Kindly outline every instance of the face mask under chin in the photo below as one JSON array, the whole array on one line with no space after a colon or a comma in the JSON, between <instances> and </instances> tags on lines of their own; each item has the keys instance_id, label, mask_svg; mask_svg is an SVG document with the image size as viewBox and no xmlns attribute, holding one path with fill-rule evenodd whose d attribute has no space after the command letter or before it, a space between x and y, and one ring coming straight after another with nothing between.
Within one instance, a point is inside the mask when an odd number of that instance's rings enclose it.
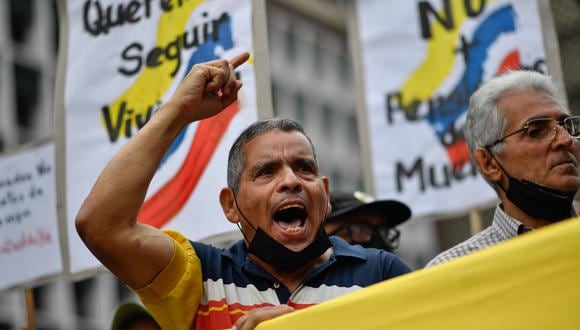
<instances>
[{"instance_id":1,"label":"face mask under chin","mask_svg":"<svg viewBox=\"0 0 580 330\"><path fill-rule=\"evenodd\" d=\"M326 218L326 213L317 230L315 238L310 244L300 251L293 251L277 241L273 238L260 227L256 228L245 216L238 206L237 200L234 193L234 198L235 204L241 216L244 220L255 232L253 239L249 241L238 223L238 226L248 245L248 252L277 269L289 273L293 272L303 267L312 261L319 257L331 247L331 243L324 229L324 222Z\"/></svg>"},{"instance_id":2,"label":"face mask under chin","mask_svg":"<svg viewBox=\"0 0 580 330\"><path fill-rule=\"evenodd\" d=\"M499 166L502 171L507 177L509 181L509 185L507 191L501 184L496 183L499 188L505 192L506 198L525 213L534 218L554 222L566 219L574 216L575 212L572 205L576 191L568 192L562 191L544 186L538 184L524 179L520 179L510 176L493 154L488 150Z\"/></svg>"},{"instance_id":3,"label":"face mask under chin","mask_svg":"<svg viewBox=\"0 0 580 330\"><path fill-rule=\"evenodd\" d=\"M527 180L523 180L512 177L507 174L509 181L508 191L504 190L507 198L519 208L527 214L537 219L541 219L554 222L573 217L575 213L572 205L576 191L565 192L543 186Z\"/></svg>"},{"instance_id":4,"label":"face mask under chin","mask_svg":"<svg viewBox=\"0 0 580 330\"><path fill-rule=\"evenodd\" d=\"M248 248L248 252L254 255L263 261L284 272L292 272L297 270L319 257L329 248L331 247L331 243L321 223L314 239L310 244L300 251L293 251L289 249L282 244L278 242L260 228L257 229L253 239L250 243Z\"/></svg>"}]
</instances>

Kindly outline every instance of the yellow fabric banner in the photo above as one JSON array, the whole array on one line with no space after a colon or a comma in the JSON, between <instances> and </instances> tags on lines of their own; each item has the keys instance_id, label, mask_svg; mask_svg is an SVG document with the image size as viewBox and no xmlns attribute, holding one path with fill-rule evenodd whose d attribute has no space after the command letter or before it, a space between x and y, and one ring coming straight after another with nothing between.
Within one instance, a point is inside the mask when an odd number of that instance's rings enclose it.
<instances>
[{"instance_id":1,"label":"yellow fabric banner","mask_svg":"<svg viewBox=\"0 0 580 330\"><path fill-rule=\"evenodd\" d=\"M256 329L263 330L298 329L508 329L580 329L580 220L572 219L548 227L433 268L421 270L300 311L294 312L260 324Z\"/></svg>"}]
</instances>

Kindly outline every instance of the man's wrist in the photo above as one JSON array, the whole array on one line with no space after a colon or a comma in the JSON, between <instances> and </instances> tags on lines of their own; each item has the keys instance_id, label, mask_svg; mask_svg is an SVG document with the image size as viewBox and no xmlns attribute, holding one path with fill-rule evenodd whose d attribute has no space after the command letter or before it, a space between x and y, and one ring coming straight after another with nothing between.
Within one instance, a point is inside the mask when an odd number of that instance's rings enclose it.
<instances>
[{"instance_id":1,"label":"man's wrist","mask_svg":"<svg viewBox=\"0 0 580 330\"><path fill-rule=\"evenodd\" d=\"M196 118L188 111L186 106L181 101L177 100L169 100L161 106L159 110L159 114L164 117L171 121L180 130L189 124L197 121L201 119Z\"/></svg>"}]
</instances>

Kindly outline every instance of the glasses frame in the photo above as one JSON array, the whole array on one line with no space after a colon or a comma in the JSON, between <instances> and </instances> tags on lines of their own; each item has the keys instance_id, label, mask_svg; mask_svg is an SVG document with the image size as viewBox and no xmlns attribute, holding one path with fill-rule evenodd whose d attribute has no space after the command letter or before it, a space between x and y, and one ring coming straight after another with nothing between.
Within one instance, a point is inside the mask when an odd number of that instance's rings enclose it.
<instances>
[{"instance_id":1,"label":"glasses frame","mask_svg":"<svg viewBox=\"0 0 580 330\"><path fill-rule=\"evenodd\" d=\"M536 118L528 120L524 125L524 126L512 132L505 135L501 138L496 140L492 143L485 145L484 148L489 149L500 143L504 142L507 138L514 135L526 130L530 127L530 123L537 121L541 121L548 120L555 121L557 125L553 128L553 134L549 138L537 139L533 139L539 141L540 141L553 139L556 135L558 126L562 127L573 139L579 139L579 136L573 136L568 130L565 125L565 122L571 119L579 119L580 121L580 116L575 115L571 116L565 118L561 120L557 120L552 118Z\"/></svg>"},{"instance_id":2,"label":"glasses frame","mask_svg":"<svg viewBox=\"0 0 580 330\"><path fill-rule=\"evenodd\" d=\"M363 223L350 223L345 223L328 233L328 235L337 235L340 231L346 230L352 242L355 244L369 243L370 239L367 241L362 241L354 240L351 226L368 226L371 230L371 238L372 240L372 235L375 231L379 231L381 229L387 229L387 232L393 233L392 237L385 238L380 235L384 242L394 250L394 249L398 248L399 244L400 232L397 228L385 225L384 224L374 225Z\"/></svg>"}]
</instances>

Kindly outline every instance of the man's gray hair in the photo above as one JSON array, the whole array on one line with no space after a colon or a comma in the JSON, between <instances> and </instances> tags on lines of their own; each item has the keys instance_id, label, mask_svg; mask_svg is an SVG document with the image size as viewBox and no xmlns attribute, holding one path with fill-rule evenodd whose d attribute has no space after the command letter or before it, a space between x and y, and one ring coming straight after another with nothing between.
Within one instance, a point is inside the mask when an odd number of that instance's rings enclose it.
<instances>
[{"instance_id":1,"label":"man's gray hair","mask_svg":"<svg viewBox=\"0 0 580 330\"><path fill-rule=\"evenodd\" d=\"M566 111L566 102L549 76L533 71L509 71L509 72L491 79L485 83L470 97L469 106L464 131L470 154L473 159L473 152L478 148L486 146L502 138L507 123L504 112L498 108L497 104L501 97L509 92L531 90L543 92L554 98L557 103ZM500 153L504 145L500 143L491 148L493 153Z\"/></svg>"},{"instance_id":2,"label":"man's gray hair","mask_svg":"<svg viewBox=\"0 0 580 330\"><path fill-rule=\"evenodd\" d=\"M259 121L251 125L240 134L233 144L229 152L227 174L227 184L234 192L238 192L240 183L240 178L245 165L244 163L243 146L256 137L274 130L280 130L286 132L298 132L306 137L312 149L315 162L316 160L316 154L314 146L310 138L305 132L302 126L294 120L282 118L272 118Z\"/></svg>"}]
</instances>

